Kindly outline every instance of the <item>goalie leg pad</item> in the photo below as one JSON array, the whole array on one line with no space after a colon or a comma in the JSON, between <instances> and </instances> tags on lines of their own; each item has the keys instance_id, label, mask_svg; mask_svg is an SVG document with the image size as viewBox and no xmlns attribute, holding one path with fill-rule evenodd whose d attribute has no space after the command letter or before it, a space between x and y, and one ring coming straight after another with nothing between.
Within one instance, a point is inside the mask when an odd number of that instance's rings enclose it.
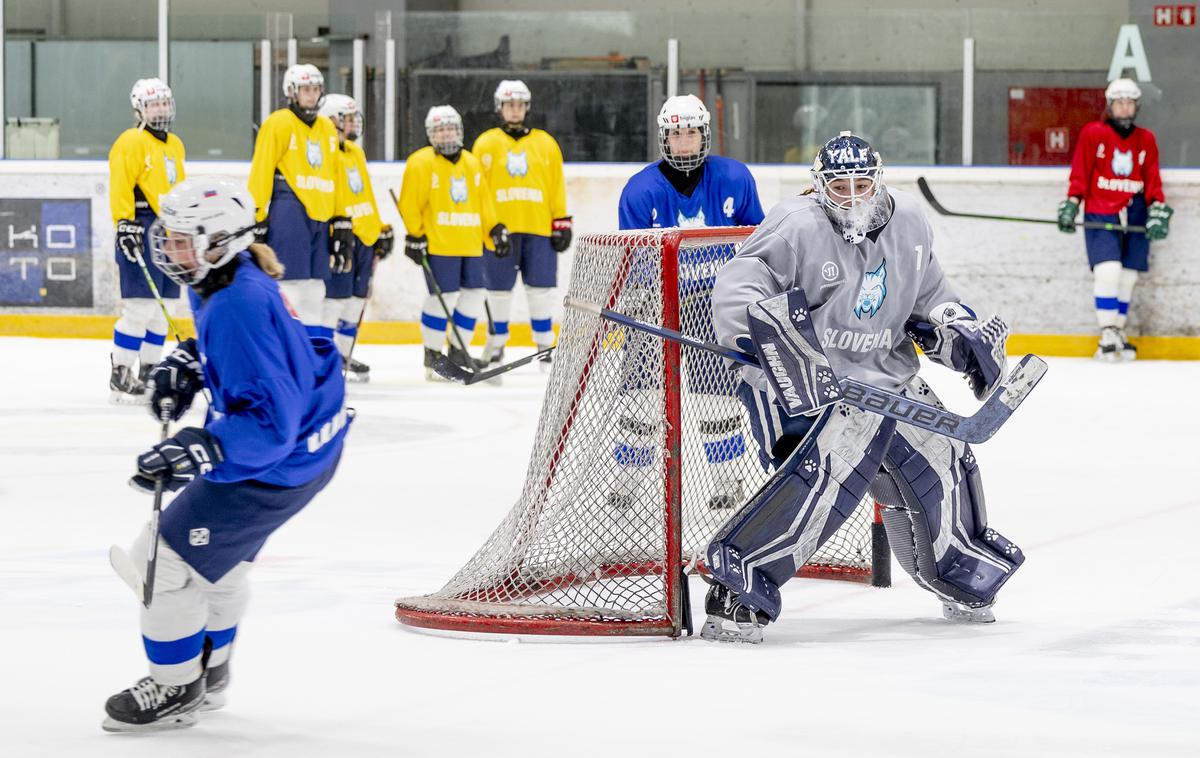
<instances>
[{"instance_id":1,"label":"goalie leg pad","mask_svg":"<svg viewBox=\"0 0 1200 758\"><path fill-rule=\"evenodd\" d=\"M776 400L789 416L801 415L828 405L842 396L837 377L833 371L816 335L803 290L797 288L748 306L750 337Z\"/></svg>"},{"instance_id":2,"label":"goalie leg pad","mask_svg":"<svg viewBox=\"0 0 1200 758\"><path fill-rule=\"evenodd\" d=\"M967 444L901 423L883 459L884 470L871 485L871 494L885 507L882 514L889 541L899 563L916 582L942 599L975 607L992 603L999 591L1025 559L1021 549L988 526L980 474L973 452Z\"/></svg>"},{"instance_id":3,"label":"goalie leg pad","mask_svg":"<svg viewBox=\"0 0 1200 758\"><path fill-rule=\"evenodd\" d=\"M896 428L896 422L865 411L840 405L827 409L813 425L808 435L756 494L717 533L707 549L706 562L715 580L732 590L746 607L766 613L773 621L781 610L778 587L785 583L852 514L874 478Z\"/></svg>"}]
</instances>

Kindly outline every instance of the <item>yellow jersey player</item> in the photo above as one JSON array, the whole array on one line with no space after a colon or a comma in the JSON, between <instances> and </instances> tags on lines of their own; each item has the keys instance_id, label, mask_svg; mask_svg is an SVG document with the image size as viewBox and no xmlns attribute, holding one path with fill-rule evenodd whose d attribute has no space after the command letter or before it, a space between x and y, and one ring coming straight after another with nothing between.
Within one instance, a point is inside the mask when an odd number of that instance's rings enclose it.
<instances>
[{"instance_id":1,"label":"yellow jersey player","mask_svg":"<svg viewBox=\"0 0 1200 758\"><path fill-rule=\"evenodd\" d=\"M312 64L299 64L288 67L283 78L283 93L289 105L274 112L264 121L257 135L247 186L256 204L256 238L273 248L286 269L279 287L311 335L332 337L332 331L321 325L326 282L332 270L349 270L354 239L351 219L335 211L337 184L344 181L344 172L339 171L337 131L331 121L319 114L324 82L322 73Z\"/></svg>"},{"instance_id":2,"label":"yellow jersey player","mask_svg":"<svg viewBox=\"0 0 1200 758\"><path fill-rule=\"evenodd\" d=\"M164 307L156 303L156 295L168 300L179 298L180 288L150 261L146 232L159 215L159 199L185 178L184 166L185 152L182 141L169 131L175 115L175 104L171 89L158 78L135 81L130 97L136 125L124 131L113 144L109 154L110 181L109 188L111 211L116 230L115 256L120 287L121 313L114 327L110 382L112 398L117 403L139 402L143 399L146 378L160 357L168 326ZM140 362L140 369L135 375L135 364Z\"/></svg>"},{"instance_id":3,"label":"yellow jersey player","mask_svg":"<svg viewBox=\"0 0 1200 758\"><path fill-rule=\"evenodd\" d=\"M492 318L492 331L485 354L492 361L500 363L508 337L514 285L520 271L528 300L533 339L539 350L550 347L554 339L552 328L553 289L557 283L557 254L568 249L572 234L572 220L567 212L562 153L556 140L543 130L525 126L531 103L531 92L522 80L502 80L494 93L495 108L502 125L486 131L475 141L472 152L480 159L495 200L498 216L511 233L512 255L504 259L485 253L488 307ZM542 360L550 362L548 353Z\"/></svg>"},{"instance_id":4,"label":"yellow jersey player","mask_svg":"<svg viewBox=\"0 0 1200 758\"><path fill-rule=\"evenodd\" d=\"M334 332L334 339L347 366L347 380L363 382L369 381L369 366L351 357L351 350L357 338L357 331L366 303L376 260L384 258L392 252L395 236L390 225L382 223L366 164L365 152L356 142L362 136L363 118L355 99L342 94L328 94L319 112L331 120L337 130L339 141L337 156L339 168L345 179L339 186L336 201L336 212L351 219L355 240L351 270L333 273L326 285L323 325Z\"/></svg>"},{"instance_id":5,"label":"yellow jersey player","mask_svg":"<svg viewBox=\"0 0 1200 758\"><path fill-rule=\"evenodd\" d=\"M447 357L458 365L473 371L481 367L465 351L483 309L485 278L482 254L485 247L492 248L501 259L509 253L509 231L498 219L479 159L463 148L463 126L460 114L448 104L431 107L424 122L430 145L414 152L406 161L398 207L406 229L405 255L425 269L428 294L421 311L421 331L425 352L426 377L431 380L433 360L445 341L448 323L452 318L454 330ZM457 298L444 297L444 309L437 296L458 294Z\"/></svg>"}]
</instances>

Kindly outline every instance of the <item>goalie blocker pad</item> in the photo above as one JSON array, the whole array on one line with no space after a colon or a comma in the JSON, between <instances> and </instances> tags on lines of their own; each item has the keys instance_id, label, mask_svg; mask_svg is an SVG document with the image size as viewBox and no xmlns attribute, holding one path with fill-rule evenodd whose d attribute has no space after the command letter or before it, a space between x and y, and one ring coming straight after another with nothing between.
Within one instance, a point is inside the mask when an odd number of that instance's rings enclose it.
<instances>
[{"instance_id":1,"label":"goalie blocker pad","mask_svg":"<svg viewBox=\"0 0 1200 758\"><path fill-rule=\"evenodd\" d=\"M854 511L879 470L883 456L896 429L896 421L841 404L827 408L814 423L802 442L792 451L762 488L717 532L706 551L706 562L714 580L732 590L743 604L776 620L781 610L779 587L795 575L797 566L803 565Z\"/></svg>"},{"instance_id":2,"label":"goalie blocker pad","mask_svg":"<svg viewBox=\"0 0 1200 758\"><path fill-rule=\"evenodd\" d=\"M804 291L797 288L747 306L750 337L775 400L789 416L803 415L826 406L842 397L838 379L822 349L811 320Z\"/></svg>"}]
</instances>

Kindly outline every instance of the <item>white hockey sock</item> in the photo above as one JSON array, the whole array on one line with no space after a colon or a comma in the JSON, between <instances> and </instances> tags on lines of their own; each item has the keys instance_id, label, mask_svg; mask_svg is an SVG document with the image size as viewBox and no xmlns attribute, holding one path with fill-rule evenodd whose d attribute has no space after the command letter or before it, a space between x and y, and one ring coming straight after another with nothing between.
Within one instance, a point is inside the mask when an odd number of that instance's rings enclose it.
<instances>
[{"instance_id":1,"label":"white hockey sock","mask_svg":"<svg viewBox=\"0 0 1200 758\"><path fill-rule=\"evenodd\" d=\"M552 314L554 302L554 292L552 288L527 287L526 291L529 305L531 327L533 340L539 349L543 349L552 345L554 341Z\"/></svg>"},{"instance_id":2,"label":"white hockey sock","mask_svg":"<svg viewBox=\"0 0 1200 758\"><path fill-rule=\"evenodd\" d=\"M145 298L124 299L121 304L121 315L114 326L112 358L115 365L134 367L141 351L148 327L151 323L158 306L156 300Z\"/></svg>"},{"instance_id":3,"label":"white hockey sock","mask_svg":"<svg viewBox=\"0 0 1200 758\"><path fill-rule=\"evenodd\" d=\"M352 297L337 302L343 304L336 322L334 338L339 350L344 358L349 354L351 346L354 342L358 331L359 317L364 306L364 298Z\"/></svg>"},{"instance_id":4,"label":"white hockey sock","mask_svg":"<svg viewBox=\"0 0 1200 758\"><path fill-rule=\"evenodd\" d=\"M139 359L142 366L152 366L158 363L161 357L168 329L167 319L162 308L156 308L146 330L145 336L139 352ZM167 301L163 303L169 308L171 304Z\"/></svg>"},{"instance_id":5,"label":"white hockey sock","mask_svg":"<svg viewBox=\"0 0 1200 758\"><path fill-rule=\"evenodd\" d=\"M338 337L336 330L346 304L346 298L332 299L326 297L323 301L320 321L320 325L333 339L344 359L348 346L343 349L342 342Z\"/></svg>"},{"instance_id":6,"label":"white hockey sock","mask_svg":"<svg viewBox=\"0 0 1200 758\"><path fill-rule=\"evenodd\" d=\"M422 343L426 349L441 351L446 337L447 319L436 296L428 295L422 305L421 312L421 329Z\"/></svg>"},{"instance_id":7,"label":"white hockey sock","mask_svg":"<svg viewBox=\"0 0 1200 758\"><path fill-rule=\"evenodd\" d=\"M285 280L279 282L279 286L288 302L310 334L318 336L331 336L331 331L322 322L325 294L325 282L319 279L308 279L306 280Z\"/></svg>"},{"instance_id":8,"label":"white hockey sock","mask_svg":"<svg viewBox=\"0 0 1200 758\"><path fill-rule=\"evenodd\" d=\"M1102 328L1117 325L1119 313L1119 291L1122 268L1119 261L1105 261L1093 267L1094 283L1094 298L1098 325Z\"/></svg>"},{"instance_id":9,"label":"white hockey sock","mask_svg":"<svg viewBox=\"0 0 1200 758\"><path fill-rule=\"evenodd\" d=\"M512 290L504 291L487 290L486 296L492 319L492 326L494 333L489 335L487 350L489 354L504 347L508 340L510 332L509 327L513 298Z\"/></svg>"},{"instance_id":10,"label":"white hockey sock","mask_svg":"<svg viewBox=\"0 0 1200 758\"><path fill-rule=\"evenodd\" d=\"M1118 303L1118 315L1116 325L1120 328L1124 328L1127 319L1128 311L1132 298L1132 293L1137 282L1139 271L1127 268L1122 268L1120 274L1117 297Z\"/></svg>"},{"instance_id":11,"label":"white hockey sock","mask_svg":"<svg viewBox=\"0 0 1200 758\"><path fill-rule=\"evenodd\" d=\"M453 310L454 326L461 340L462 345L469 347L474 334L474 330L478 319L483 313L484 289L461 289ZM455 346L461 344L455 341Z\"/></svg>"}]
</instances>

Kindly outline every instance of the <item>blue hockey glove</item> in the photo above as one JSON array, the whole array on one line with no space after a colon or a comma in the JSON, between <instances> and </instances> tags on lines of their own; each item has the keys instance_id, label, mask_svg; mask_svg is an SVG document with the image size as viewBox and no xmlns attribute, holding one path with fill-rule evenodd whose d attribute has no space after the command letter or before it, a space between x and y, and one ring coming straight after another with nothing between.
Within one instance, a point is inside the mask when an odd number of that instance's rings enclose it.
<instances>
[{"instance_id":1,"label":"blue hockey glove","mask_svg":"<svg viewBox=\"0 0 1200 758\"><path fill-rule=\"evenodd\" d=\"M137 490L153 494L157 480L162 480L165 489L172 492L179 490L196 478L213 470L214 466L224 460L223 452L217 439L206 430L196 427L187 427L137 457L138 472L130 479L130 485Z\"/></svg>"},{"instance_id":2,"label":"blue hockey glove","mask_svg":"<svg viewBox=\"0 0 1200 758\"><path fill-rule=\"evenodd\" d=\"M1003 378L1006 365L1005 346L1009 328L998 315L981 322L977 320L973 311L961 303L945 303L934 308L930 315L931 322L912 320L905 326L909 335L929 358L935 362L964 374L976 398L983 399Z\"/></svg>"},{"instance_id":3,"label":"blue hockey glove","mask_svg":"<svg viewBox=\"0 0 1200 758\"><path fill-rule=\"evenodd\" d=\"M197 392L204 386L203 377L196 340L190 338L178 344L179 345L151 370L148 379L149 389L151 393L150 412L157 419L163 418L163 402L168 399L173 405L170 415L171 420L177 420L184 415L192 403Z\"/></svg>"},{"instance_id":4,"label":"blue hockey glove","mask_svg":"<svg viewBox=\"0 0 1200 758\"><path fill-rule=\"evenodd\" d=\"M1060 202L1058 209L1058 228L1061 232L1068 233L1075 233L1076 229L1075 220L1080 206L1078 201L1074 198L1067 198Z\"/></svg>"},{"instance_id":5,"label":"blue hockey glove","mask_svg":"<svg viewBox=\"0 0 1200 758\"><path fill-rule=\"evenodd\" d=\"M1174 210L1163 202L1155 202L1148 208L1148 219L1146 223L1146 236L1148 240L1155 241L1165 240L1169 232L1169 223Z\"/></svg>"},{"instance_id":6,"label":"blue hockey glove","mask_svg":"<svg viewBox=\"0 0 1200 758\"><path fill-rule=\"evenodd\" d=\"M142 225L133 220L124 219L117 221L116 230L116 240L118 249L129 262L136 264L143 250L144 230Z\"/></svg>"}]
</instances>

